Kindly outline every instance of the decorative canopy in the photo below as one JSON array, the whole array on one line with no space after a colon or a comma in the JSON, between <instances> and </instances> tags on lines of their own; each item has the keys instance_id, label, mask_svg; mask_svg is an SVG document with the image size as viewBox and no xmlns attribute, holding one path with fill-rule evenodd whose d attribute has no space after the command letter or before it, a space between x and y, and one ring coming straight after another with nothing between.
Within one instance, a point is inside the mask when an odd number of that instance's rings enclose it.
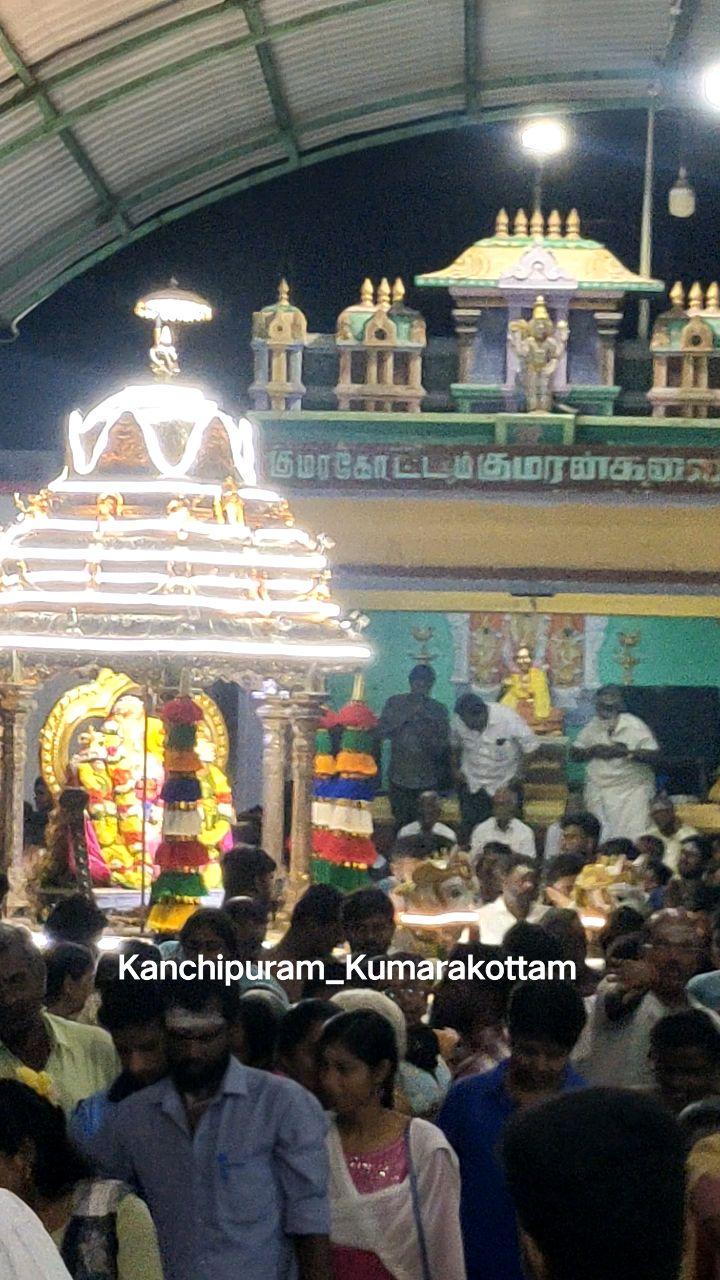
<instances>
[{"instance_id":1,"label":"decorative canopy","mask_svg":"<svg viewBox=\"0 0 720 1280\"><path fill-rule=\"evenodd\" d=\"M17 498L20 517L0 534L0 648L78 663L78 657L121 655L147 662L169 660L236 675L251 669L269 677L287 671L349 669L367 661L372 654L329 595L328 540L297 528L285 499L257 484L251 423L232 419L194 386L159 382L126 387L83 416L75 411L69 421L66 465L59 477L25 503Z\"/></svg>"},{"instance_id":2,"label":"decorative canopy","mask_svg":"<svg viewBox=\"0 0 720 1280\"><path fill-rule=\"evenodd\" d=\"M480 240L468 248L448 267L415 277L417 286L498 290L505 284L532 278L533 269L540 268L543 278L565 281L570 291L621 295L627 292L656 293L665 291L662 281L637 275L625 267L611 251L598 241L581 238L579 214L574 209L567 217L564 227L557 210L549 215L547 222L538 211L529 219L523 210L518 210L511 230L507 213L502 209L497 216L495 235Z\"/></svg>"}]
</instances>

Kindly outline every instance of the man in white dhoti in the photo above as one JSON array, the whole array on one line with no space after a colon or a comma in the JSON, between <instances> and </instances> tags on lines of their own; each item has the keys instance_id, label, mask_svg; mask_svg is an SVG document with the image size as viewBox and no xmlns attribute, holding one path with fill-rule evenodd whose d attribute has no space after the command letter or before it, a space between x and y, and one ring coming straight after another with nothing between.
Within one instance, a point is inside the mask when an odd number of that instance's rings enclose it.
<instances>
[{"instance_id":1,"label":"man in white dhoti","mask_svg":"<svg viewBox=\"0 0 720 1280\"><path fill-rule=\"evenodd\" d=\"M601 840L622 837L634 840L646 832L649 819L649 807L655 792L654 766L659 762L660 754L657 741L647 724L639 718L625 711L622 689L617 686L604 686L596 694L596 715L579 733L570 752L570 760L587 763L585 797L587 807L602 823Z\"/></svg>"}]
</instances>

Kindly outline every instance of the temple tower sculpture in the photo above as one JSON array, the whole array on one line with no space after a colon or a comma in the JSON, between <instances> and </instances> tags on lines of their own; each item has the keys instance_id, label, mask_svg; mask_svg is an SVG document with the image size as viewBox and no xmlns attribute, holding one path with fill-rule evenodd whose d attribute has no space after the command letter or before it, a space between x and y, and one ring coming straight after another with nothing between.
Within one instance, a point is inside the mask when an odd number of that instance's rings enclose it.
<instances>
[{"instance_id":1,"label":"temple tower sculpture","mask_svg":"<svg viewBox=\"0 0 720 1280\"><path fill-rule=\"evenodd\" d=\"M671 308L656 318L651 340L651 350L653 358L653 384L648 396L655 417L702 418L720 416L720 286L716 282L710 285L705 293L698 281L690 287L686 304L684 287L678 280L670 292Z\"/></svg>"},{"instance_id":2,"label":"temple tower sculpture","mask_svg":"<svg viewBox=\"0 0 720 1280\"><path fill-rule=\"evenodd\" d=\"M378 286L376 295L371 281L367 279L362 283L359 302L344 309L338 317L335 340L339 355L338 381L335 390L339 410L419 412L425 391L422 385L422 359L427 340L425 322L420 313L405 305L405 287L398 277L392 288L384 277Z\"/></svg>"},{"instance_id":3,"label":"temple tower sculpture","mask_svg":"<svg viewBox=\"0 0 720 1280\"><path fill-rule=\"evenodd\" d=\"M302 311L290 302L290 292L287 280L281 279L278 289L278 301L253 314L251 345L254 353L254 380L250 388L255 409L282 411L301 409L305 387L302 380L303 351L307 340L307 321Z\"/></svg>"}]
</instances>

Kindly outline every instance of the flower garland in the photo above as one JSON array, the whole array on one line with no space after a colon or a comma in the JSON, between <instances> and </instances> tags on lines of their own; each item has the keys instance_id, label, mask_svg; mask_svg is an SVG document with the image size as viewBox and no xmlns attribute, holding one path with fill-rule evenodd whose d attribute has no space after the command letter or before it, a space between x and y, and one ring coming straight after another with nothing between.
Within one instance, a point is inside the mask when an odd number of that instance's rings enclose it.
<instances>
[{"instance_id":1,"label":"flower garland","mask_svg":"<svg viewBox=\"0 0 720 1280\"><path fill-rule=\"evenodd\" d=\"M363 700L362 678L355 682L352 700L338 713L328 711L321 722L316 738L315 779L312 812L312 874L315 882L331 883L342 889L352 889L367 884L367 871L375 862L377 855L374 843L371 804L377 785L377 764L373 754L373 733L378 719ZM333 739L339 737L339 747L334 751Z\"/></svg>"},{"instance_id":2,"label":"flower garland","mask_svg":"<svg viewBox=\"0 0 720 1280\"><path fill-rule=\"evenodd\" d=\"M159 711L166 728L164 763L166 776L161 795L164 804L161 842L155 854L155 864L161 871L152 888L148 926L156 932L177 932L207 892L201 869L208 861L208 851L199 839L202 826L200 770L204 767L196 751L197 727L203 716L202 709L188 696L179 696L168 703Z\"/></svg>"}]
</instances>

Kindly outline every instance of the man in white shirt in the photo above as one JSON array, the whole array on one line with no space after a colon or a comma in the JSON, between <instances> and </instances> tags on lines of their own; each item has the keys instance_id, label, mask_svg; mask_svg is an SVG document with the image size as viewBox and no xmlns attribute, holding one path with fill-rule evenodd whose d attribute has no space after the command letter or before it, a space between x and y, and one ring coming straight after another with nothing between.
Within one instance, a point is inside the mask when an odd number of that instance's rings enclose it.
<instances>
[{"instance_id":1,"label":"man in white shirt","mask_svg":"<svg viewBox=\"0 0 720 1280\"><path fill-rule=\"evenodd\" d=\"M655 788L654 766L659 762L660 754L658 744L650 728L639 718L625 711L622 690L617 686L604 686L596 694L596 714L577 736L570 752L570 760L587 763L585 796L588 809L598 817L602 824L601 841L622 837L633 840L647 832L649 824L649 807Z\"/></svg>"},{"instance_id":2,"label":"man in white shirt","mask_svg":"<svg viewBox=\"0 0 720 1280\"><path fill-rule=\"evenodd\" d=\"M701 961L701 941L692 917L686 910L670 909L659 912L648 921L644 931L646 942L642 961L623 961L617 983L602 982L586 1030L573 1056L573 1064L589 1085L623 1088L653 1088L655 1081L650 1055L651 1028L666 1014L698 1005L698 1001L687 990L687 984L698 971ZM719 1027L720 1021L716 1014L707 1011Z\"/></svg>"},{"instance_id":3,"label":"man in white shirt","mask_svg":"<svg viewBox=\"0 0 720 1280\"><path fill-rule=\"evenodd\" d=\"M511 787L502 787L495 793L492 803L492 817L474 827L471 837L470 850L473 855L480 855L488 842L501 842L507 844L513 852L533 859L537 857L534 831L517 817L518 801L516 792Z\"/></svg>"},{"instance_id":4,"label":"man in white shirt","mask_svg":"<svg viewBox=\"0 0 720 1280\"><path fill-rule=\"evenodd\" d=\"M440 797L436 791L429 790L422 793L418 801L418 810L419 820L408 823L400 829L397 836L398 840L421 834L439 836L455 844L457 840L456 832L445 824L439 821L442 807Z\"/></svg>"},{"instance_id":5,"label":"man in white shirt","mask_svg":"<svg viewBox=\"0 0 720 1280\"><path fill-rule=\"evenodd\" d=\"M461 840L467 842L473 829L491 816L493 795L518 777L524 755L533 753L541 746L540 740L517 713L498 703L487 704L476 694L466 693L457 701L451 728L451 744L462 819Z\"/></svg>"},{"instance_id":6,"label":"man in white shirt","mask_svg":"<svg viewBox=\"0 0 720 1280\"><path fill-rule=\"evenodd\" d=\"M682 842L697 835L697 830L693 827L682 823L678 817L672 801L666 794L660 793L652 801L649 809L651 824L643 834L651 836L662 841L665 850L663 860L668 867L677 875L678 863Z\"/></svg>"},{"instance_id":7,"label":"man in white shirt","mask_svg":"<svg viewBox=\"0 0 720 1280\"><path fill-rule=\"evenodd\" d=\"M9 1190L1 1189L0 1194L0 1277L4 1280L72 1280L53 1241L40 1220L28 1206Z\"/></svg>"},{"instance_id":8,"label":"man in white shirt","mask_svg":"<svg viewBox=\"0 0 720 1280\"><path fill-rule=\"evenodd\" d=\"M521 855L513 855L503 875L502 893L495 901L484 905L478 911L477 916L481 944L500 946L509 929L520 921L536 924L541 920L548 908L537 903L539 884L539 872L532 860Z\"/></svg>"}]
</instances>

